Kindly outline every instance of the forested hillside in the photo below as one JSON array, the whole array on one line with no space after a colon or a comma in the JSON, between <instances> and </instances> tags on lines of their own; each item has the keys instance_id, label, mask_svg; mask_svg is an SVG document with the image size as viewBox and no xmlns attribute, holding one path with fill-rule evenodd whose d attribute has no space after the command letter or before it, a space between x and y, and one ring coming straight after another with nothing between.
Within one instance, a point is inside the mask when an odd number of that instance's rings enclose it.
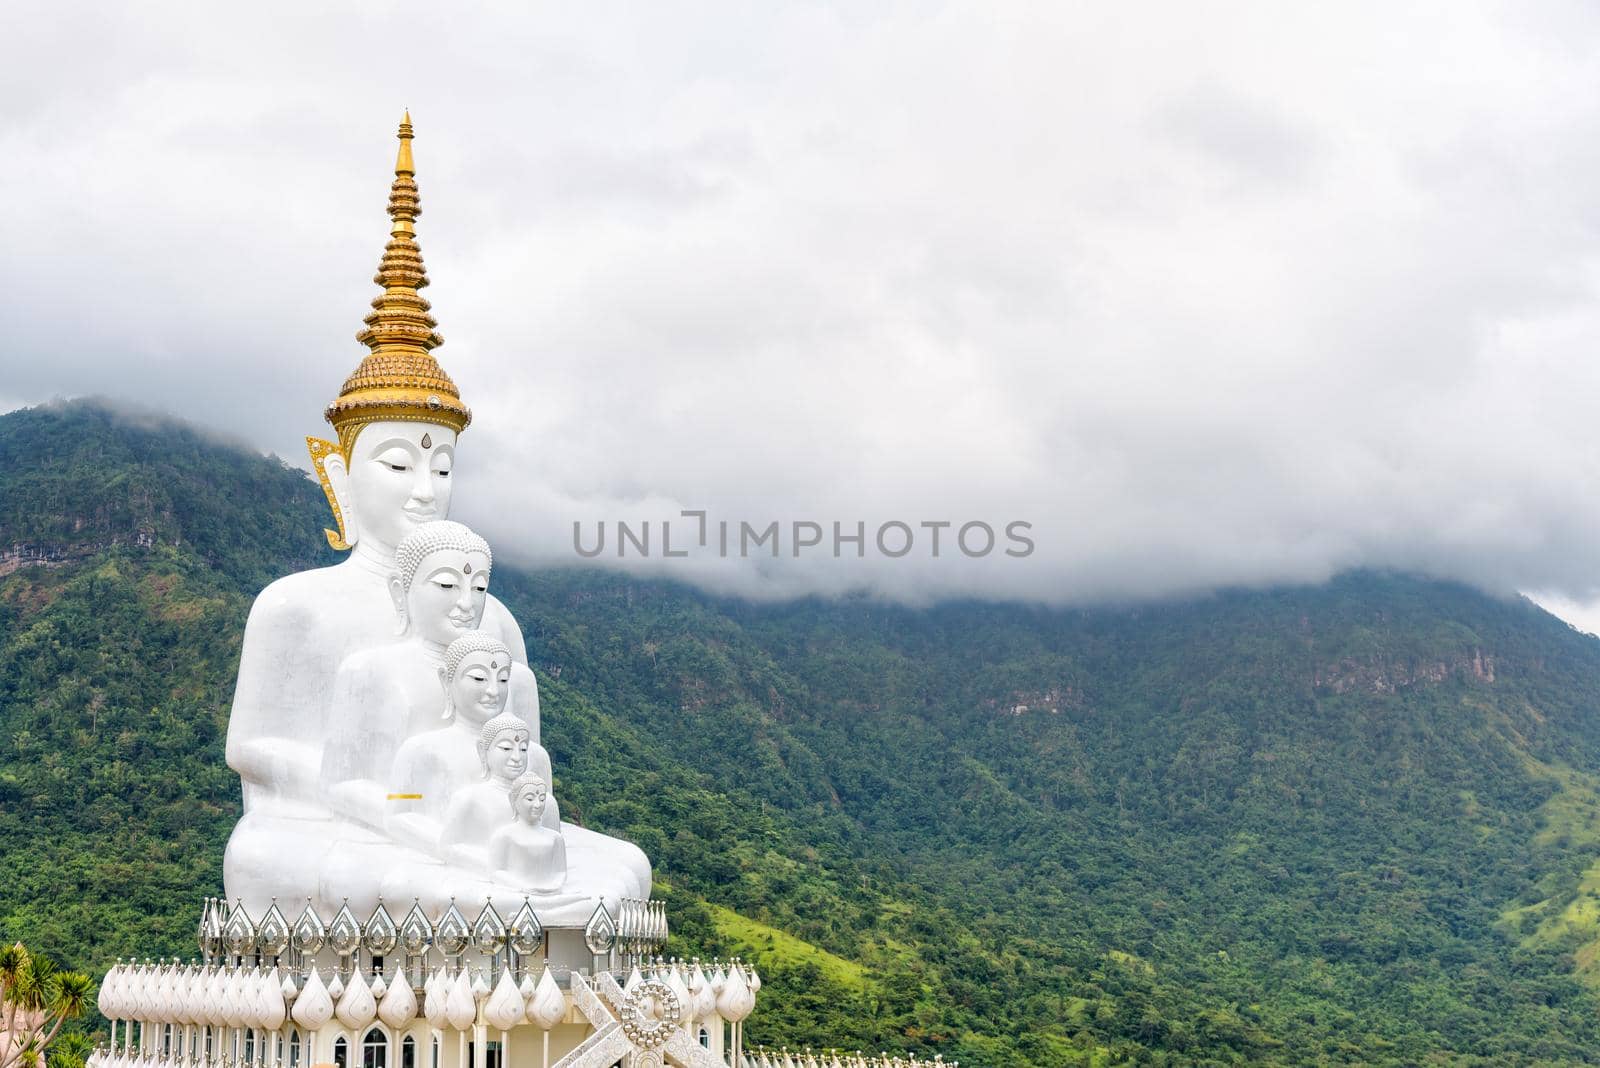
<instances>
[{"instance_id":1,"label":"forested hillside","mask_svg":"<svg viewBox=\"0 0 1600 1068\"><path fill-rule=\"evenodd\" d=\"M1226 594L1182 604L1072 611L963 603L917 610L859 600L750 606L671 585L582 571L520 573L501 565L492 582L525 628L564 816L634 839L652 856L675 926L671 952L753 955L767 980L748 1040L937 1052L971 1065L1322 1063L1566 1064L1600 1060L1600 645L1529 604L1403 576L1354 574L1323 587ZM221 891L221 849L238 808L238 784L221 756L240 636L251 596L274 575L330 561L321 493L301 472L180 426L78 403L0 416L0 931L94 974L119 954L189 953L199 898Z\"/></svg>"}]
</instances>

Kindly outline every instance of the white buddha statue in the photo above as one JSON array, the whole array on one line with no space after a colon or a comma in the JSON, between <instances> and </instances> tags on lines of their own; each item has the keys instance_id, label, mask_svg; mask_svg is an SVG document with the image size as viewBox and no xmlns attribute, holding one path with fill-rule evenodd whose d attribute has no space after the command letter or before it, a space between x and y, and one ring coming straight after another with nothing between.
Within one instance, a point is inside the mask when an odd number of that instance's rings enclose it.
<instances>
[{"instance_id":1,"label":"white buddha statue","mask_svg":"<svg viewBox=\"0 0 1600 1068\"><path fill-rule=\"evenodd\" d=\"M353 653L338 667L329 708L330 721L321 763L320 793L334 816L380 829L386 829L390 795L424 793L417 776L428 778L427 788L444 792L435 809L439 814L450 790L482 777L476 747L482 723L508 706L526 710L530 736L538 730L537 682L526 665L514 662L502 640L475 629L486 601L492 558L487 542L463 525L446 520L423 524L400 541L390 582L393 610L403 638ZM395 771L404 751L406 782L395 784ZM460 722L439 730L441 708ZM548 772L548 757L539 749L540 766ZM480 652L464 665L463 658L475 648Z\"/></svg>"},{"instance_id":2,"label":"white buddha statue","mask_svg":"<svg viewBox=\"0 0 1600 1068\"><path fill-rule=\"evenodd\" d=\"M286 576L269 585L255 600L247 623L227 737L227 762L241 777L245 813L230 838L224 864L228 894L261 910L275 894L289 901L305 894L318 862L312 844L328 831L304 825L330 817L319 795L319 779L332 679L340 663L352 652L391 639L394 619L388 582L399 541L419 524L448 516L458 435L470 423L470 411L430 351L442 342L420 291L428 282L413 232L419 211L410 146L412 130L408 121L400 129L401 144L389 206L392 232L375 280L384 287L359 337L371 349L326 412L338 442L308 439L313 461L333 509L337 532L327 532L331 545L351 552L340 564ZM503 640L515 660L527 662L521 632L503 605L491 597L484 604L480 626Z\"/></svg>"},{"instance_id":3,"label":"white buddha statue","mask_svg":"<svg viewBox=\"0 0 1600 1068\"><path fill-rule=\"evenodd\" d=\"M475 781L459 787L450 795L440 826L439 840L445 860L488 873L493 872L488 853L489 835L503 819L507 797L513 782L529 771L526 755L529 744L526 726L514 714L504 713L493 718L481 727L478 746L480 773ZM559 834L560 824L546 806L543 816L544 826ZM547 772L539 776L549 782Z\"/></svg>"},{"instance_id":4,"label":"white buddha statue","mask_svg":"<svg viewBox=\"0 0 1600 1068\"><path fill-rule=\"evenodd\" d=\"M443 909L442 892L456 892L465 910L474 899L519 908L523 890L441 862L399 841L387 830L378 791L389 779L376 760L355 751L346 734L372 729L398 748L414 733L437 725L443 698L436 655L420 657L399 680L379 680L353 669L336 688L340 667L360 651L395 643L397 549L419 525L442 519L448 513L456 446L471 414L430 350L442 343L419 290L428 283L413 231L418 205L408 121L400 129L401 144L389 206L393 226L376 279L383 288L358 338L371 349L326 412L338 441L307 440L339 529L327 533L334 548L351 550L345 562L279 579L258 596L247 623L227 742L227 763L242 776L244 814L231 835L224 861L226 894L259 916L275 896L289 902L314 895L329 912L346 896L354 910L372 909L380 892L390 901L417 896L434 915ZM635 845L569 824L559 825L569 861L562 894L542 896L534 903L547 926L581 926L593 904L649 896L650 863ZM468 579L462 557L459 586L416 591L449 617L451 599L465 597L468 609L442 622L430 640L438 648L473 626L499 639L514 663L527 667L521 632L503 605ZM511 686L506 706L529 726L531 755L539 739L537 688ZM349 724L347 710L364 705L352 688L369 683L380 690L391 681L399 687ZM421 602L408 595L403 606L421 628ZM428 673L434 694L430 708L422 676ZM422 640L420 629L400 641Z\"/></svg>"},{"instance_id":5,"label":"white buddha statue","mask_svg":"<svg viewBox=\"0 0 1600 1068\"><path fill-rule=\"evenodd\" d=\"M514 680L525 672L530 685L533 677L524 666L513 664L502 642L482 632L471 632L456 639L445 652L442 673L449 724L413 734L398 748L388 778L385 828L393 838L452 860L451 848L461 848L475 832L472 818L453 817L464 794L487 789L494 795L494 807L501 807L508 784L531 767L548 778L551 774L548 754L533 739L529 722L504 709ZM547 815L548 826L559 830L559 816L553 811ZM477 867L487 867L481 856Z\"/></svg>"},{"instance_id":6,"label":"white buddha statue","mask_svg":"<svg viewBox=\"0 0 1600 1068\"><path fill-rule=\"evenodd\" d=\"M509 790L509 801L513 818L493 831L488 842L489 859L497 881L512 885L523 885L539 892L553 892L561 889L566 873L566 849L562 836L544 825L542 818L548 794L547 782L537 774L529 772L512 783Z\"/></svg>"}]
</instances>

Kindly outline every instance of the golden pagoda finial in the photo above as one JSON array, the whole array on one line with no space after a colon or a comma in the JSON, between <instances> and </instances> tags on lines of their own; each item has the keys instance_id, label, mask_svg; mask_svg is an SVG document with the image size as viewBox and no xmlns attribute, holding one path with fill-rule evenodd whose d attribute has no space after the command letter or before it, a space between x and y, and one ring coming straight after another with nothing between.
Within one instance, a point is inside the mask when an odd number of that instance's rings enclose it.
<instances>
[{"instance_id":1,"label":"golden pagoda finial","mask_svg":"<svg viewBox=\"0 0 1600 1068\"><path fill-rule=\"evenodd\" d=\"M408 111L397 132L400 142L387 209L391 219L391 236L373 280L384 289L372 302L373 311L365 318L366 327L356 338L371 349L324 414L339 434L340 449L348 462L355 437L362 425L379 420L431 421L461 431L470 423L470 411L461 401L458 389L430 353L444 341L435 331L436 321L429 313L430 304L417 292L429 284L419 247L415 239L415 221L421 213L412 155L412 127Z\"/></svg>"},{"instance_id":2,"label":"golden pagoda finial","mask_svg":"<svg viewBox=\"0 0 1600 1068\"><path fill-rule=\"evenodd\" d=\"M395 171L397 176L403 175L409 177L414 177L415 172L410 143L414 136L409 111L406 110L400 125L398 135L400 142L396 160Z\"/></svg>"},{"instance_id":3,"label":"golden pagoda finial","mask_svg":"<svg viewBox=\"0 0 1600 1068\"><path fill-rule=\"evenodd\" d=\"M389 420L432 423L461 432L470 423L471 415L455 385L430 352L445 340L434 330L437 321L429 314L430 304L417 292L429 284L415 235L415 219L421 215L411 144L414 135L408 110L398 129L399 147L387 210L391 220L391 235L373 280L383 288L356 339L370 349L324 414L339 436L337 444L309 439L314 464L327 485L321 461L336 449L350 465L356 436L366 424ZM341 528L338 534L327 532L335 548L344 548L344 525L336 501L333 506Z\"/></svg>"}]
</instances>

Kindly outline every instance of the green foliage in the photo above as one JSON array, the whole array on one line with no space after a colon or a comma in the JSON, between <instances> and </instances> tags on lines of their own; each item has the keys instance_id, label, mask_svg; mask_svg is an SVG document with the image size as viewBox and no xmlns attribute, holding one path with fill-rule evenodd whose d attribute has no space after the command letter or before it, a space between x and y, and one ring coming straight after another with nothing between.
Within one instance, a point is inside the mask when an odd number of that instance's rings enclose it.
<instances>
[{"instance_id":1,"label":"green foliage","mask_svg":"<svg viewBox=\"0 0 1600 1068\"><path fill-rule=\"evenodd\" d=\"M60 970L51 959L29 952L19 941L8 944L0 943L0 1068L42 1068L45 1061L56 1068L81 1068L87 1040L80 1034L63 1034L63 1026L86 1015L93 995L93 984L86 974Z\"/></svg>"},{"instance_id":2,"label":"green foliage","mask_svg":"<svg viewBox=\"0 0 1600 1068\"><path fill-rule=\"evenodd\" d=\"M1600 1059L1595 997L1586 983L1599 941L1600 789L1600 645L1527 604L1411 577L1359 573L1320 587L1234 593L1184 603L1079 612L969 603L914 610L863 599L762 605L720 600L666 583L569 570L525 574L500 566L493 585L525 627L565 816L638 841L655 861L678 952L754 957L766 983L747 1041L912 1050L978 1065L1329 1063L1570 1064ZM14 413L0 424L0 545L27 545L34 560L0 577L0 843L10 876L0 888L0 931L96 972L117 955L187 953L199 898L219 891L222 846L239 802L221 747L248 599L274 575L327 560L321 492L299 473L163 424L141 426L83 405Z\"/></svg>"}]
</instances>

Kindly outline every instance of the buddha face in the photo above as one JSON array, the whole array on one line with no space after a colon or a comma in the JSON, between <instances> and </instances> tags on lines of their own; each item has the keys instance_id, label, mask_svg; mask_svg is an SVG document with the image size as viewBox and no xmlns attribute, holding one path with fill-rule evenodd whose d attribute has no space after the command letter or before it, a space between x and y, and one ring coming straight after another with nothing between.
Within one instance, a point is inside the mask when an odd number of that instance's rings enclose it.
<instances>
[{"instance_id":1,"label":"buddha face","mask_svg":"<svg viewBox=\"0 0 1600 1068\"><path fill-rule=\"evenodd\" d=\"M403 603L397 603L410 633L428 642L446 646L464 633L477 628L486 604L490 561L483 553L443 548L424 556L404 594ZM464 665L457 675L458 682L465 671ZM400 579L394 578L391 585L398 587Z\"/></svg>"},{"instance_id":2,"label":"buddha face","mask_svg":"<svg viewBox=\"0 0 1600 1068\"><path fill-rule=\"evenodd\" d=\"M514 807L518 819L527 824L534 825L539 823L545 810L547 790L543 783L534 782L525 784L519 788L514 799Z\"/></svg>"},{"instance_id":3,"label":"buddha face","mask_svg":"<svg viewBox=\"0 0 1600 1068\"><path fill-rule=\"evenodd\" d=\"M448 517L456 431L440 425L388 420L365 426L355 438L348 470L339 456L331 457L325 467L347 517L351 541L383 556L392 556L400 540L420 523Z\"/></svg>"},{"instance_id":4,"label":"buddha face","mask_svg":"<svg viewBox=\"0 0 1600 1068\"><path fill-rule=\"evenodd\" d=\"M449 695L452 709L466 724L480 726L504 710L508 698L511 666L509 654L481 651L467 654L462 660L450 685ZM492 770L497 748L511 737L508 733L502 735L491 748L488 759ZM521 761L526 764L527 740L524 736L520 752Z\"/></svg>"},{"instance_id":5,"label":"buddha face","mask_svg":"<svg viewBox=\"0 0 1600 1068\"><path fill-rule=\"evenodd\" d=\"M497 736L485 755L487 770L491 778L504 782L516 779L526 770L529 744L529 735L523 731L503 731Z\"/></svg>"}]
</instances>

